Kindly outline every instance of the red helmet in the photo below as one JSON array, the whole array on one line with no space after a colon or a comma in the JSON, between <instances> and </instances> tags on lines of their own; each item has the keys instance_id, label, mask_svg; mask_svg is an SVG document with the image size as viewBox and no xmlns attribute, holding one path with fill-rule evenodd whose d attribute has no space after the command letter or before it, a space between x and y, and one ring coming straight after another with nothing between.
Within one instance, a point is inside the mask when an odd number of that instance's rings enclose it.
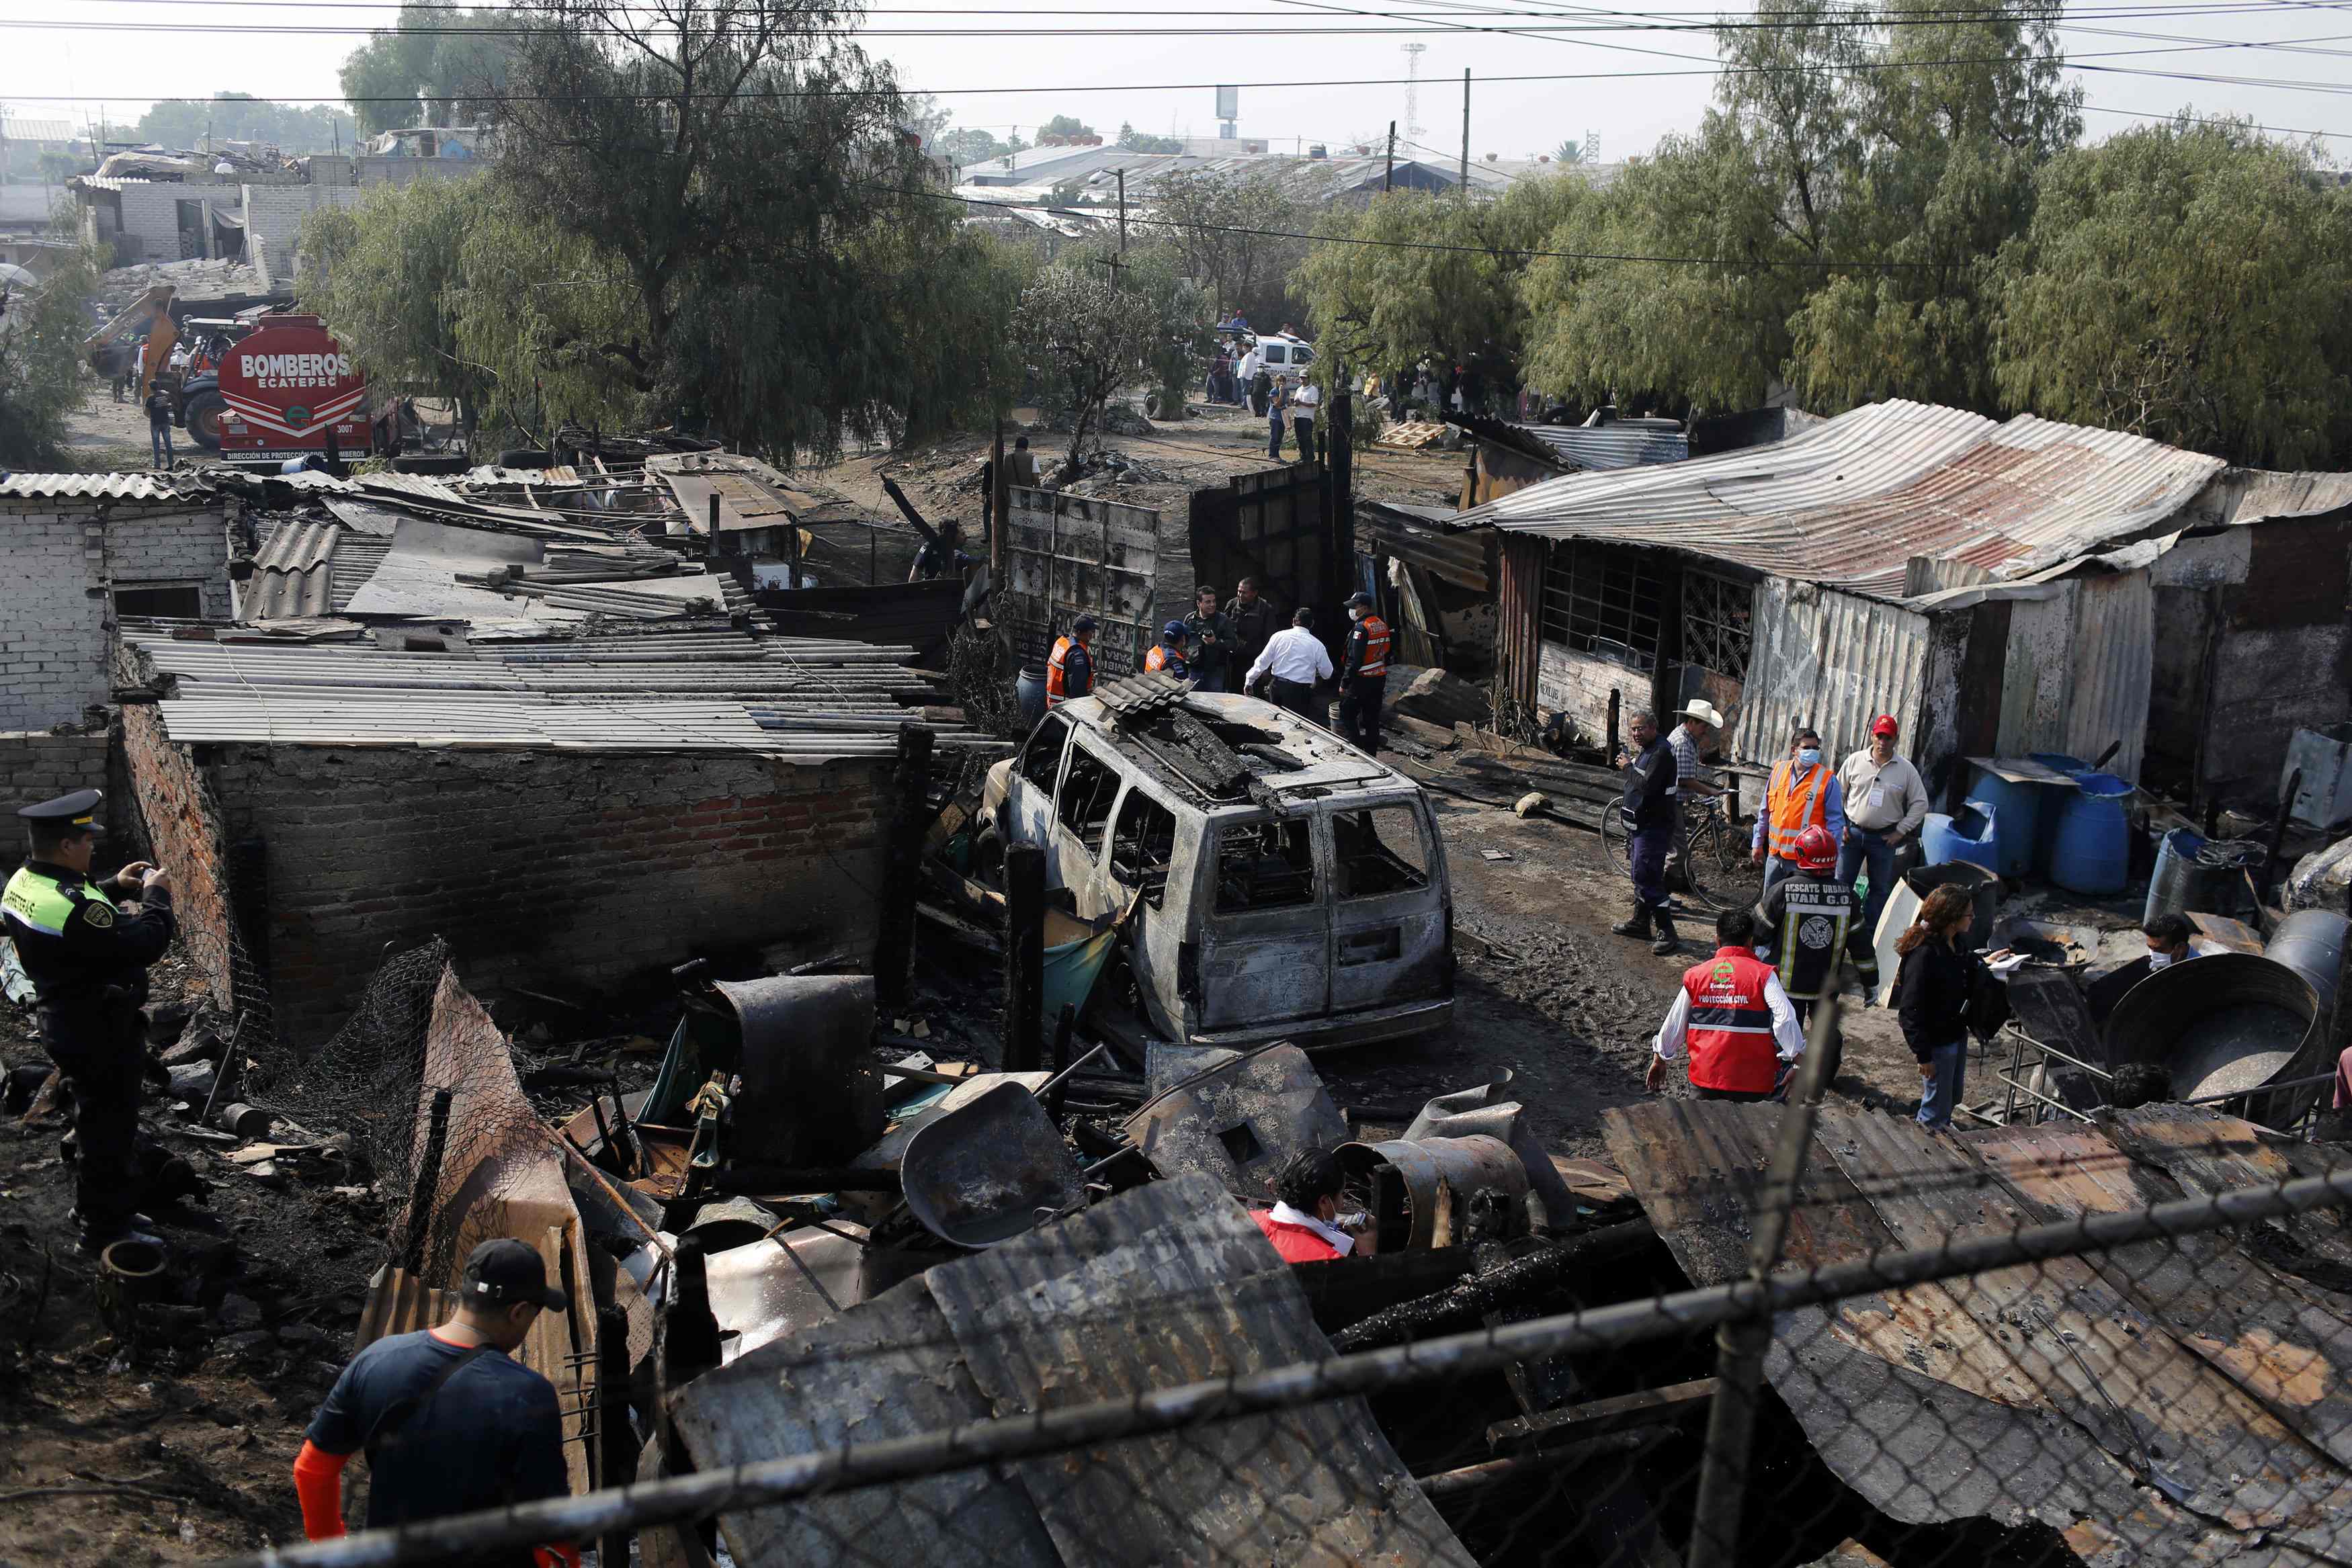
<instances>
[{"instance_id":1,"label":"red helmet","mask_svg":"<svg viewBox=\"0 0 2352 1568\"><path fill-rule=\"evenodd\" d=\"M1838 853L1836 841L1825 827L1812 824L1801 830L1796 837L1793 846L1793 858L1799 868L1811 873L1826 873L1834 870Z\"/></svg>"}]
</instances>

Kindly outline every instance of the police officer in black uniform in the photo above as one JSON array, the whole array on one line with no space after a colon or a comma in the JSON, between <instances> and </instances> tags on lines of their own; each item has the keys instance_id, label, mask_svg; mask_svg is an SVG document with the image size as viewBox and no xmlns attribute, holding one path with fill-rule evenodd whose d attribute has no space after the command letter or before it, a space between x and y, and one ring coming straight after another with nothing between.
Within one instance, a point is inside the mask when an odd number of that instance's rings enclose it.
<instances>
[{"instance_id":1,"label":"police officer in black uniform","mask_svg":"<svg viewBox=\"0 0 2352 1568\"><path fill-rule=\"evenodd\" d=\"M131 863L102 884L89 876L98 837L106 830L95 818L104 794L91 789L23 809L31 854L0 894L0 920L37 991L44 1044L75 1097L76 1210L84 1251L94 1253L122 1239L155 1240L140 1228L150 1222L133 1211L132 1167L145 1050L141 1009L146 998L145 969L163 956L174 933L168 873L143 862ZM137 907L119 910L115 898L137 898Z\"/></svg>"}]
</instances>

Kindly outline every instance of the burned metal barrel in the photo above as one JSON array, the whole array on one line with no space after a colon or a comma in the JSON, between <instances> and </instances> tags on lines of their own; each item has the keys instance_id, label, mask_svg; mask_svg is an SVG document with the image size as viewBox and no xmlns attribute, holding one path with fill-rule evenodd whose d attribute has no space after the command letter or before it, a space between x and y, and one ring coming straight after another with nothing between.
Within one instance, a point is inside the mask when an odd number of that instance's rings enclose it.
<instances>
[{"instance_id":1,"label":"burned metal barrel","mask_svg":"<svg viewBox=\"0 0 2352 1568\"><path fill-rule=\"evenodd\" d=\"M2265 1125L2278 1126L2296 1119L2317 1092L2313 1086L2259 1094L2265 1084L2315 1074L2326 1067L2326 1020L2316 990L2295 968L2267 956L2224 951L2158 971L2125 994L2107 1023L2110 1063L2149 1062L2166 1069L2174 1099L2188 1101L2247 1092L2224 1103L2221 1109Z\"/></svg>"},{"instance_id":2,"label":"burned metal barrel","mask_svg":"<svg viewBox=\"0 0 2352 1568\"><path fill-rule=\"evenodd\" d=\"M1517 1204L1528 1191L1528 1176L1518 1155L1502 1140L1483 1134L1463 1137L1345 1144L1337 1152L1349 1186L1370 1191L1381 1249L1443 1247L1465 1242L1469 1198L1479 1190L1496 1190Z\"/></svg>"},{"instance_id":3,"label":"burned metal barrel","mask_svg":"<svg viewBox=\"0 0 2352 1568\"><path fill-rule=\"evenodd\" d=\"M741 1092L733 1107L730 1158L748 1163L804 1166L845 1165L881 1135L885 1124L881 1078L870 1056L875 1012L874 982L870 977L778 976L740 982L715 982L713 987L734 1015L740 1026Z\"/></svg>"},{"instance_id":4,"label":"burned metal barrel","mask_svg":"<svg viewBox=\"0 0 2352 1568\"><path fill-rule=\"evenodd\" d=\"M2343 913L2314 909L2292 912L2280 921L2264 947L2263 956L2290 967L2310 983L2318 998L2322 1018L2329 1014L2334 1008L2340 959L2347 926L2352 924Z\"/></svg>"}]
</instances>

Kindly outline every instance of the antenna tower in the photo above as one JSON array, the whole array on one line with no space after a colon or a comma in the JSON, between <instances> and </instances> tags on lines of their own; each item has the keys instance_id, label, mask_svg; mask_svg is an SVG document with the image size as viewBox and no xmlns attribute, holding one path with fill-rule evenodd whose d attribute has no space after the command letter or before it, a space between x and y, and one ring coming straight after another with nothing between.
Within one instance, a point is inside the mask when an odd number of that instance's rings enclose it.
<instances>
[{"instance_id":1,"label":"antenna tower","mask_svg":"<svg viewBox=\"0 0 2352 1568\"><path fill-rule=\"evenodd\" d=\"M1428 45L1411 41L1399 47L1408 56L1408 76L1404 114L1403 138L1409 142L1417 143L1424 131L1417 118L1417 93L1420 57L1425 52Z\"/></svg>"}]
</instances>

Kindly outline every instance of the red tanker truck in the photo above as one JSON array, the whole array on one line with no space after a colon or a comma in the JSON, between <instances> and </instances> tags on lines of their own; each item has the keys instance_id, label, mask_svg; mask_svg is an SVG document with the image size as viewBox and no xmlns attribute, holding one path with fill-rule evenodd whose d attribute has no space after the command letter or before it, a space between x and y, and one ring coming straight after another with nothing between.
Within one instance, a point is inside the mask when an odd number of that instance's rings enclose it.
<instances>
[{"instance_id":1,"label":"red tanker truck","mask_svg":"<svg viewBox=\"0 0 2352 1568\"><path fill-rule=\"evenodd\" d=\"M224 329L205 335L215 368L194 367L181 389L182 422L197 444L232 461L298 458L326 450L331 430L340 457L366 456L372 446L365 378L315 315L268 314L235 321L191 325Z\"/></svg>"}]
</instances>

